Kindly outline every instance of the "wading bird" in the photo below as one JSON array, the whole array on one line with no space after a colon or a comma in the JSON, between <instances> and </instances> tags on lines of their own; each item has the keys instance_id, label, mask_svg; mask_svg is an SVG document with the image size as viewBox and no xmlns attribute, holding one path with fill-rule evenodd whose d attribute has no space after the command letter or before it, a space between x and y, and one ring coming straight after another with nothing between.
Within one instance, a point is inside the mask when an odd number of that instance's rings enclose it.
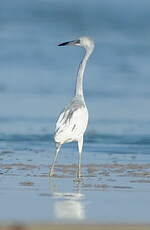
<instances>
[{"instance_id":1,"label":"wading bird","mask_svg":"<svg viewBox=\"0 0 150 230\"><path fill-rule=\"evenodd\" d=\"M56 124L55 134L54 139L56 143L56 150L54 159L48 176L52 176L54 173L54 168L56 160L62 144L75 141L76 142L78 142L78 149L79 153L78 158L78 162L77 179L80 179L81 175L81 161L83 142L84 133L86 129L88 122L88 111L85 102L83 92L83 77L86 64L88 60L88 59L92 53L94 48L94 42L88 37L80 37L79 39L59 44L58 46L64 46L71 45L80 46L84 48L85 50L85 54L79 66L79 68L77 74L76 85L75 90L75 94L71 102L70 103L63 111L60 115Z\"/></svg>"}]
</instances>

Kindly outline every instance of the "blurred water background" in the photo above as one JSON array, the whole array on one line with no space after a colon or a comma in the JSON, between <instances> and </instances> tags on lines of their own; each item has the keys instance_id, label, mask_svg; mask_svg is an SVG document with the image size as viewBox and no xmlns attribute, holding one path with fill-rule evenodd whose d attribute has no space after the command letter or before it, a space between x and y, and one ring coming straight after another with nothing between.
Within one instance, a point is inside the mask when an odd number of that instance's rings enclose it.
<instances>
[{"instance_id":1,"label":"blurred water background","mask_svg":"<svg viewBox=\"0 0 150 230\"><path fill-rule=\"evenodd\" d=\"M79 63L84 51L78 47L57 47L57 44L85 35L91 36L95 42L95 50L89 61L85 74L84 85L85 99L90 115L90 120L85 139L85 161L95 162L96 160L101 162L110 161L105 155L118 154L120 161L130 161L135 162L135 158L139 155L136 162L148 162L150 150L150 31L149 23L150 19L150 1L144 0L128 0L124 1L116 0L91 0L76 1L62 0L28 0L24 1L16 0L0 0L0 7L0 157L1 163L23 163L31 161L35 164L48 164L53 159L51 154L54 150L53 135L55 123L59 113L73 96L76 74ZM76 162L66 154L71 150L75 155L76 148L72 143L64 147L61 163L67 161L71 163ZM3 198L4 206L7 204ZM45 168L45 174L49 168ZM7 216L7 210L3 216Z\"/></svg>"},{"instance_id":2,"label":"blurred water background","mask_svg":"<svg viewBox=\"0 0 150 230\"><path fill-rule=\"evenodd\" d=\"M109 1L69 1L39 0L33 1L6 0L0 2L0 86L0 133L2 134L52 134L54 129L54 123L58 114L66 103L72 98L74 90L75 80L77 69L80 59L83 54L81 48L73 47L69 47L61 48L56 46L61 42L70 40L80 36L87 35L92 37L96 44L95 51L88 64L85 76L84 86L87 105L90 113L90 121L88 132L93 131L97 134L105 135L149 135L150 125L149 107L150 91L150 70L149 66L150 56L150 35L149 24L150 16L149 11L150 5L149 1L144 0L121 1L117 0ZM149 137L148 140L144 138L145 142L149 142Z\"/></svg>"}]
</instances>

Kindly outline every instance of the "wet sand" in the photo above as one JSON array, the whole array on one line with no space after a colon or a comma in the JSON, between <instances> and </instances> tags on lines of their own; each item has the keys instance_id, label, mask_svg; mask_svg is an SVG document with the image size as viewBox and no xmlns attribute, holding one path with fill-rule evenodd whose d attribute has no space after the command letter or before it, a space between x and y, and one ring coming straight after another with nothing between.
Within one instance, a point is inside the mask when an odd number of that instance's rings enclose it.
<instances>
[{"instance_id":1,"label":"wet sand","mask_svg":"<svg viewBox=\"0 0 150 230\"><path fill-rule=\"evenodd\" d=\"M150 225L95 225L91 224L87 225L83 224L82 225L74 224L50 224L46 225L27 225L29 226L23 225L18 225L6 226L0 227L0 230L42 230L71 230L69 229L75 230L79 229L88 230L150 230Z\"/></svg>"},{"instance_id":2,"label":"wet sand","mask_svg":"<svg viewBox=\"0 0 150 230\"><path fill-rule=\"evenodd\" d=\"M0 201L3 208L0 214L0 222L21 223L37 223L37 221L44 223L51 221L55 223L68 223L72 220L72 223L81 223L85 224L92 221L92 223L100 223L100 225L89 226L83 225L82 228L91 229L141 229L141 225L150 222L149 213L150 169L150 163L141 163L137 160L131 157L123 161L117 156L114 163L114 158L107 160L107 163L100 163L83 164L82 169L84 176L79 184L74 180L76 173L77 165L72 163L64 164L56 164L54 176L49 180L48 174L49 166L46 164L34 164L32 161L18 162L15 158L14 163L0 163L1 196ZM50 225L43 225L41 229L69 229L71 225ZM32 226L26 226L7 228L10 229L40 229L42 226ZM140 224L140 227L134 226L123 225L126 224ZM143 225L142 229L150 229L150 226ZM78 229L78 226L74 225L70 229ZM113 223L121 225L114 226ZM111 225L102 225L101 224L109 224Z\"/></svg>"},{"instance_id":3,"label":"wet sand","mask_svg":"<svg viewBox=\"0 0 150 230\"><path fill-rule=\"evenodd\" d=\"M150 220L149 216L150 210L149 204L150 200L149 194L150 190L150 158L149 154L142 155L140 154L110 154L88 151L84 154L82 168L83 177L80 183L75 180L77 168L77 158L76 149L71 145L65 145L60 155L55 168L55 175L51 178L48 177L49 166L48 162L52 163L53 154L49 154L55 149L48 150L49 143L45 142L32 142L28 146L26 142L20 142L18 143L11 143L3 148L6 150L1 150L0 163L0 202L1 206L0 219L0 223L19 223L23 224L42 223L72 223L81 224L94 223L103 224L118 224L122 225L127 224L137 224L135 225L149 224Z\"/></svg>"},{"instance_id":4,"label":"wet sand","mask_svg":"<svg viewBox=\"0 0 150 230\"><path fill-rule=\"evenodd\" d=\"M132 188L132 183L150 183L150 163L144 163L146 164L138 163L127 163L129 164L123 163L112 163L108 164L88 164L82 165L82 170L85 172L83 176L83 179L95 177L99 178L110 178L109 182L114 181L111 176L116 175L114 176L118 177L114 180L117 181L117 178L123 177L129 178L128 179L128 180L131 186L123 186L123 187L116 183L116 185L112 187L115 188ZM1 168L0 175L3 176L17 176L19 172L23 172L26 177L45 177L49 178L48 175L49 166L40 164L40 165L29 164L21 163L10 163L4 164L0 163L0 170ZM71 178L75 177L77 168L77 164L70 164L66 165L62 164L57 164L55 168L55 173L53 177L54 178ZM35 185L33 184L35 183L29 181L20 181L20 185L29 186ZM105 187L109 187L109 183L105 185L100 183L99 186ZM81 183L83 187L84 185L88 188L88 184ZM41 172L44 167L47 171L42 173ZM38 170L38 173L34 173L33 174L34 170ZM95 183L95 188L98 187L98 183L97 186ZM92 187L92 183L91 186L89 183L89 187Z\"/></svg>"}]
</instances>

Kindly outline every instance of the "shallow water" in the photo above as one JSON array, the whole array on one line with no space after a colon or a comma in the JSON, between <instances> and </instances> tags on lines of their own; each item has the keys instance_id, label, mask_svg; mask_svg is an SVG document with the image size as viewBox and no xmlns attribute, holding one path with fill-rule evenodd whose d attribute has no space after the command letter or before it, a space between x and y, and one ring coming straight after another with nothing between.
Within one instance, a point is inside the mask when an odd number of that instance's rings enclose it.
<instances>
[{"instance_id":1,"label":"shallow water","mask_svg":"<svg viewBox=\"0 0 150 230\"><path fill-rule=\"evenodd\" d=\"M0 2L0 87L0 202L1 206L0 221L86 221L98 221L102 223L146 223L150 221L149 215L150 211L149 205L150 177L150 108L149 104L150 96L149 86L150 82L150 70L149 66L150 54L149 9L150 3L146 1L122 1L114 0L110 2L102 1L58 1L41 0L20 2L19 0L10 1ZM48 176L49 165L52 161L54 149L53 134L56 120L59 113L72 97L74 89L75 77L79 60L83 54L80 48L69 48L56 47L60 43L83 35L92 36L96 44L94 53L90 59L86 71L84 85L85 98L90 115L89 125L85 137L83 160L83 181L79 184L74 181L76 171L77 151L75 143L64 145L57 164L55 177L49 181Z\"/></svg>"},{"instance_id":2,"label":"shallow water","mask_svg":"<svg viewBox=\"0 0 150 230\"><path fill-rule=\"evenodd\" d=\"M54 149L53 141L48 141L48 136L38 136L34 135L28 136L24 135L19 138L12 136L5 137L5 140L1 140L0 165L0 200L1 206L0 221L7 221L37 222L62 221L85 221L94 221L102 223L149 223L149 217L150 165L150 154L142 154L142 149L145 150L145 146L138 143L135 144L121 141L112 142L104 143L103 139L109 140L110 137L102 137L101 142L93 140L88 134L85 146L82 171L84 176L80 183L74 181L77 168L77 161L76 144L64 145L60 154L58 162L55 169L55 176L49 180L48 176L49 164L52 160ZM100 137L95 138L100 140Z\"/></svg>"}]
</instances>

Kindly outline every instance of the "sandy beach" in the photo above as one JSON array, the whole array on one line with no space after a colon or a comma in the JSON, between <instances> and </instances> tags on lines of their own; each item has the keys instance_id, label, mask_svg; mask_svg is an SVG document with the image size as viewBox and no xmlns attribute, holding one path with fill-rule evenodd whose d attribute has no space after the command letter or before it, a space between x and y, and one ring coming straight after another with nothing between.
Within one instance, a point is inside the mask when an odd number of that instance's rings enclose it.
<instances>
[{"instance_id":1,"label":"sandy beach","mask_svg":"<svg viewBox=\"0 0 150 230\"><path fill-rule=\"evenodd\" d=\"M29 226L23 225L22 225L2 226L4 227L0 226L0 230L42 230L68 230L70 229L75 230L79 229L88 230L148 230L150 229L150 225L102 225L94 224L96 225L90 224L86 225L68 224L49 224L45 225L27 225Z\"/></svg>"}]
</instances>

